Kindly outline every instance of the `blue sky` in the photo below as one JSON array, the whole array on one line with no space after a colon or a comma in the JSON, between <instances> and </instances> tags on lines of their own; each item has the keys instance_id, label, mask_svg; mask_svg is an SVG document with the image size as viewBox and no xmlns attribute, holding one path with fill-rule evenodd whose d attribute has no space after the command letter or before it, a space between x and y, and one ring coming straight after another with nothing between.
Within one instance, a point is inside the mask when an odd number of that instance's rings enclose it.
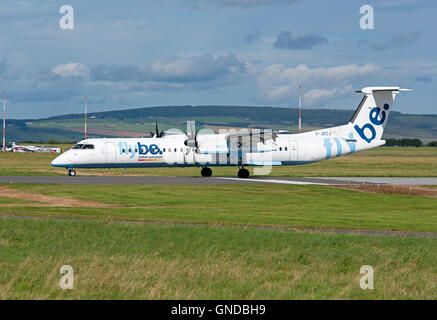
<instances>
[{"instance_id":1,"label":"blue sky","mask_svg":"<svg viewBox=\"0 0 437 320\"><path fill-rule=\"evenodd\" d=\"M437 2L429 0L341 1L306 0L165 0L155 1L133 0L127 1L69 0L21 1L3 0L0 5L0 87L7 90L8 104L7 114L11 118L29 118L83 112L83 96L88 95L88 108L90 112L162 105L246 105L295 107L297 103L298 84L303 84L304 108L322 108L355 109L361 99L353 91L366 86L393 85L415 89L398 99L394 109L406 113L436 113L437 51ZM60 7L67 4L74 8L74 30L63 30L59 27ZM360 6L371 4L374 10L374 30L360 29Z\"/></svg>"}]
</instances>

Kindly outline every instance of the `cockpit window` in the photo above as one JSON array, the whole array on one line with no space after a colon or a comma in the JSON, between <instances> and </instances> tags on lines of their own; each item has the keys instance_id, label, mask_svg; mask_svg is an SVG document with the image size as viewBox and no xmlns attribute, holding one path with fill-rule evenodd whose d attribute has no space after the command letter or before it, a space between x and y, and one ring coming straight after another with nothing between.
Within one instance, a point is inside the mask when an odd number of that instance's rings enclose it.
<instances>
[{"instance_id":1,"label":"cockpit window","mask_svg":"<svg viewBox=\"0 0 437 320\"><path fill-rule=\"evenodd\" d=\"M90 144L77 144L71 149L94 149L94 145Z\"/></svg>"}]
</instances>

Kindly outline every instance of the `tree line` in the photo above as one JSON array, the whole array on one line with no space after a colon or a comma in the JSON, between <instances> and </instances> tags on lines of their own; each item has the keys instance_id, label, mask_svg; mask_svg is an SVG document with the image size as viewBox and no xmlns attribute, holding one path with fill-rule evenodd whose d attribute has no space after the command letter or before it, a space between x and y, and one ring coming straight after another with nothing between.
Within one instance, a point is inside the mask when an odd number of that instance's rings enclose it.
<instances>
[{"instance_id":1,"label":"tree line","mask_svg":"<svg viewBox=\"0 0 437 320\"><path fill-rule=\"evenodd\" d=\"M391 146L412 147L420 147L425 145L429 147L437 147L437 141L432 141L427 144L424 144L421 140L416 138L412 139L405 138L403 139L399 139L389 138L384 140L386 140L386 146Z\"/></svg>"}]
</instances>

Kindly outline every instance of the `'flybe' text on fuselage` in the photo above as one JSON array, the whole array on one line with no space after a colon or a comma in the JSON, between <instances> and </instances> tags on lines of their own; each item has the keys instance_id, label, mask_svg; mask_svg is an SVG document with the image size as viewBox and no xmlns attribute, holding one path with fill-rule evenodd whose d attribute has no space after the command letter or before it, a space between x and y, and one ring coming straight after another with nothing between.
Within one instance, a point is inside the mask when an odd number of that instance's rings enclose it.
<instances>
[{"instance_id":1,"label":"'flybe' text on fuselage","mask_svg":"<svg viewBox=\"0 0 437 320\"><path fill-rule=\"evenodd\" d=\"M162 154L162 152L157 144L149 144L151 145L142 144L139 142L133 146L132 145L127 143L128 142L119 142L118 145L120 155L126 154L133 158L137 152L140 155L155 155Z\"/></svg>"}]
</instances>

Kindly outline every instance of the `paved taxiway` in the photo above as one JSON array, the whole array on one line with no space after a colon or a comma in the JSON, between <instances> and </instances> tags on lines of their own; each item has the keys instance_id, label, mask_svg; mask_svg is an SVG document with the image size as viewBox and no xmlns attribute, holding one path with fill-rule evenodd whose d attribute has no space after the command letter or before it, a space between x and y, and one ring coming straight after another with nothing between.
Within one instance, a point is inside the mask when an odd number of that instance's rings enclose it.
<instances>
[{"instance_id":1,"label":"paved taxiway","mask_svg":"<svg viewBox=\"0 0 437 320\"><path fill-rule=\"evenodd\" d=\"M270 184L313 185L334 185L357 184L367 183L371 184L410 185L437 185L437 178L400 178L356 177L268 177L270 176L245 179L230 177L211 177L207 178L197 177L178 177L156 176L77 176L73 177L65 176L0 176L0 183L17 183L40 184L111 184L162 185L174 185L178 184L187 185L212 185L235 184Z\"/></svg>"}]
</instances>

